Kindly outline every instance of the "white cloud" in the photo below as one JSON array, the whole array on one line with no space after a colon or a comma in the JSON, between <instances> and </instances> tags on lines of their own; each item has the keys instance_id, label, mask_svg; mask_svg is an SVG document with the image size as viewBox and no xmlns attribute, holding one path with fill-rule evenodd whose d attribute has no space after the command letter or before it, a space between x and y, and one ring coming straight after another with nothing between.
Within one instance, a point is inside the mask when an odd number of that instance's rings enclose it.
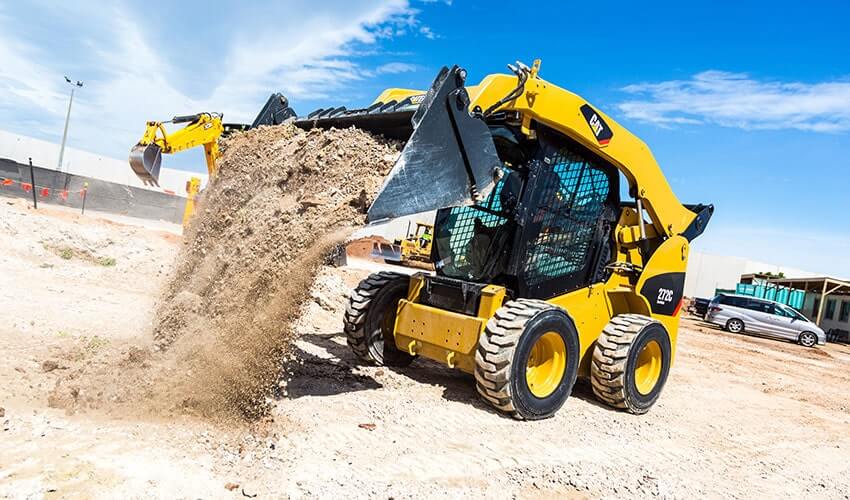
<instances>
[{"instance_id":1,"label":"white cloud","mask_svg":"<svg viewBox=\"0 0 850 500\"><path fill-rule=\"evenodd\" d=\"M39 108L49 113L61 113L64 96L60 92L61 88L56 84L56 79L62 77L35 62L41 55L40 51L16 38L8 30L0 29L0 110L5 109L10 110L25 102L27 106ZM0 10L0 27L10 23L10 19Z\"/></svg>"},{"instance_id":2,"label":"white cloud","mask_svg":"<svg viewBox=\"0 0 850 500\"><path fill-rule=\"evenodd\" d=\"M840 132L850 130L850 81L831 81L815 83L760 81L745 74L711 70L699 73L687 80L675 80L656 83L642 83L623 87L624 92L633 94L635 98L619 104L619 108L627 117L664 126L679 124L701 124L708 123L745 129L794 129L821 132Z\"/></svg>"},{"instance_id":3,"label":"white cloud","mask_svg":"<svg viewBox=\"0 0 850 500\"><path fill-rule=\"evenodd\" d=\"M377 68L365 67L358 57L361 52L379 52L382 41L414 32L419 27L418 10L410 8L407 0L340 1L336 2L289 2L251 10L251 5L229 12L223 7L219 16L247 16L225 23L227 31L189 30L172 40L161 40L163 33L137 20L147 18L127 6L105 6L98 2L79 1L70 5L45 3L28 5L44 18L54 18L64 31L58 38L77 41L77 47L52 46L53 39L39 39L31 35L20 18L13 19L7 8L0 8L0 111L6 117L1 127L55 141L60 138L68 90L62 78L64 71L72 71L71 77L85 80L85 86L76 95L68 142L76 147L122 158L143 131L145 121L200 111L225 112L226 121L250 123L270 93L279 91L296 101L323 99L353 88L354 84L378 72ZM387 73L406 71L405 63L389 63L382 68ZM187 22L195 15L190 9L182 9ZM199 58L192 68L187 68L186 59ZM64 16L75 18L73 25L62 21Z\"/></svg>"},{"instance_id":4,"label":"white cloud","mask_svg":"<svg viewBox=\"0 0 850 500\"><path fill-rule=\"evenodd\" d=\"M438 36L433 31L430 27L422 25L419 29L419 33L423 36L431 40L435 40Z\"/></svg>"},{"instance_id":5,"label":"white cloud","mask_svg":"<svg viewBox=\"0 0 850 500\"><path fill-rule=\"evenodd\" d=\"M417 70L417 66L413 64L400 62L392 62L381 65L374 71L378 74L396 74L400 73L413 72Z\"/></svg>"}]
</instances>

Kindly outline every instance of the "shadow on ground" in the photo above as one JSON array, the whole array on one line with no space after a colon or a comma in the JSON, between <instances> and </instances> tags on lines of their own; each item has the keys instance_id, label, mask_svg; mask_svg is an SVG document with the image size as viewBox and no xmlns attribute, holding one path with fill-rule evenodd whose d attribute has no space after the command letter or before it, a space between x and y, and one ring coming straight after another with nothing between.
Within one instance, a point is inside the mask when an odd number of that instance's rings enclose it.
<instances>
[{"instance_id":1,"label":"shadow on ground","mask_svg":"<svg viewBox=\"0 0 850 500\"><path fill-rule=\"evenodd\" d=\"M418 358L408 367L378 367L361 362L344 342L344 333L303 334L299 339L326 350L334 358L325 358L313 355L295 346L294 354L299 363L289 370L288 398L310 396L326 396L365 390L381 389L383 385L372 376L365 374L373 370L378 377L385 369L401 375L418 384L442 387L444 400L467 404L478 409L504 416L478 395L474 376L445 366L428 359ZM598 401L594 395L589 381L578 380L571 396L585 401L595 406L612 411L618 411Z\"/></svg>"},{"instance_id":2,"label":"shadow on ground","mask_svg":"<svg viewBox=\"0 0 850 500\"><path fill-rule=\"evenodd\" d=\"M342 357L342 352L337 352L337 347L341 351L344 346L340 346L331 339L339 334L311 334L301 336L300 339L325 349L339 360L323 358L307 352L293 344L293 354L295 362L291 363L286 367L284 377L288 380L287 389L287 397L294 399L306 396L328 396L365 390L371 390L381 388L381 384L372 377L363 373L357 369L360 365L350 353Z\"/></svg>"}]
</instances>

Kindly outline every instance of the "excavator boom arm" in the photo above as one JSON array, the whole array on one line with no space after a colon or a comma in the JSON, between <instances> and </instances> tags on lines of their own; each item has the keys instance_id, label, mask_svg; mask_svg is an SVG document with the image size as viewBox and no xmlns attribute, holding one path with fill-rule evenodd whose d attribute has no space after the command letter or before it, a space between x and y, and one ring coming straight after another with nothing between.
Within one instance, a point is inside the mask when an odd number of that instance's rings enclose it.
<instances>
[{"instance_id":1,"label":"excavator boom arm","mask_svg":"<svg viewBox=\"0 0 850 500\"><path fill-rule=\"evenodd\" d=\"M202 113L195 115L174 117L171 123L190 123L182 129L169 133L162 122L147 122L146 129L138 144L131 149L129 160L131 167L137 175L147 184L157 185L159 173L161 166L161 155L176 153L200 146L204 147L207 167L209 174L213 175L215 171L215 165L218 155L218 140L224 130L221 115L212 113Z\"/></svg>"},{"instance_id":2,"label":"excavator boom arm","mask_svg":"<svg viewBox=\"0 0 850 500\"><path fill-rule=\"evenodd\" d=\"M200 146L204 147L208 172L212 177L216 170L215 164L219 155L218 140L223 135L238 130L245 130L263 125L278 125L294 117L295 113L289 106L286 98L281 93L274 93L269 97L252 124L223 124L221 113L199 113L194 115L176 116L169 122L174 124L189 123L183 128L171 133L166 130L163 122L149 121L141 139L131 150L129 160L130 166L136 174L145 184L158 185L158 179L161 166L161 155L175 153Z\"/></svg>"}]
</instances>

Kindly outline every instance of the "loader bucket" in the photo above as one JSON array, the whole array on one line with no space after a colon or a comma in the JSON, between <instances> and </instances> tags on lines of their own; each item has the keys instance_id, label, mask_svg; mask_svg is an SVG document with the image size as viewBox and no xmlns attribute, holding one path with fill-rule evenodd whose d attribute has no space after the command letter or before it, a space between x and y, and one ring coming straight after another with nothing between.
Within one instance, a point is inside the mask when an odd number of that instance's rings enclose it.
<instances>
[{"instance_id":1,"label":"loader bucket","mask_svg":"<svg viewBox=\"0 0 850 500\"><path fill-rule=\"evenodd\" d=\"M406 98L401 101L378 102L366 108L349 110L344 107L330 108L321 108L304 117L296 119L295 125L302 129L321 128L346 128L354 126L368 132L403 141L407 141L413 132L413 126L411 120L423 95Z\"/></svg>"},{"instance_id":2,"label":"loader bucket","mask_svg":"<svg viewBox=\"0 0 850 500\"><path fill-rule=\"evenodd\" d=\"M495 168L501 165L489 129L483 120L469 113L469 97L464 87L466 72L455 66L442 69L426 94L407 98L400 102L376 103L367 108L351 110L342 107L317 110L306 117L296 119L295 125L304 129L354 126L370 132L407 142L367 214L368 223L454 206L469 204L486 195L493 188Z\"/></svg>"},{"instance_id":3,"label":"loader bucket","mask_svg":"<svg viewBox=\"0 0 850 500\"><path fill-rule=\"evenodd\" d=\"M131 167L134 172L144 184L149 185L158 186L158 178L161 166L161 147L155 144L138 144L131 149L129 157L129 162Z\"/></svg>"},{"instance_id":4,"label":"loader bucket","mask_svg":"<svg viewBox=\"0 0 850 500\"><path fill-rule=\"evenodd\" d=\"M501 166L491 134L485 121L469 113L469 97L464 87L466 72L455 65L450 69L443 67L411 120L414 130L367 213L367 220L371 222L449 207L471 204L487 195L494 185L497 168Z\"/></svg>"}]
</instances>

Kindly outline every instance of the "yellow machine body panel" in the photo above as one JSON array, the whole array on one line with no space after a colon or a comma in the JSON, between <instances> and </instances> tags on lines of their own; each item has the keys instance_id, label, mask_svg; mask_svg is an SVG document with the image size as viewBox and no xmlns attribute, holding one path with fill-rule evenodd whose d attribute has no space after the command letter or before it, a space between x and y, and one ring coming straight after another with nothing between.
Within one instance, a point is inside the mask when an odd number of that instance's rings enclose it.
<instances>
[{"instance_id":1,"label":"yellow machine body panel","mask_svg":"<svg viewBox=\"0 0 850 500\"><path fill-rule=\"evenodd\" d=\"M422 96L425 94L420 90L397 88L390 88L383 91L372 103L386 103L392 101L402 101L409 97Z\"/></svg>"},{"instance_id":2,"label":"yellow machine body panel","mask_svg":"<svg viewBox=\"0 0 850 500\"><path fill-rule=\"evenodd\" d=\"M417 303L423 282L422 275L413 275L407 298L399 301L394 328L395 345L401 350L413 354L423 356L469 373L474 372L475 360L475 352L479 336L483 333L487 322L505 300L505 287L490 285L483 288L477 316L466 315Z\"/></svg>"},{"instance_id":3,"label":"yellow machine body panel","mask_svg":"<svg viewBox=\"0 0 850 500\"><path fill-rule=\"evenodd\" d=\"M478 313L475 317L416 303L421 287L421 278L414 277L408 297L399 302L394 329L396 345L400 350L422 356L469 373L473 373L475 349L487 323L505 300L505 287L488 285L483 293ZM567 310L578 331L581 356L579 367L579 377L589 377L591 355L596 341L605 325L617 314L639 312L662 322L669 333L674 352L679 320L678 314L671 316L652 313L646 299L631 288L618 286L616 276L607 282L594 285L552 298L546 301ZM669 244L658 250L651 260L651 276L672 272L684 272L687 261L681 259L682 237L671 239Z\"/></svg>"},{"instance_id":4,"label":"yellow machine body panel","mask_svg":"<svg viewBox=\"0 0 850 500\"><path fill-rule=\"evenodd\" d=\"M635 288L639 292L643 289L647 282L658 277L664 277L672 275L680 275L683 283L687 265L689 250L689 242L683 236L672 236L661 244L655 251L644 268L644 271L640 277ZM675 358L676 344L680 315L681 301L675 305L675 311L672 315L648 313L652 318L661 322L665 327L670 337L673 357ZM660 295L666 289L662 287L659 291L659 296L649 298L659 303L663 302L664 297ZM637 296L644 298L642 294Z\"/></svg>"}]
</instances>

